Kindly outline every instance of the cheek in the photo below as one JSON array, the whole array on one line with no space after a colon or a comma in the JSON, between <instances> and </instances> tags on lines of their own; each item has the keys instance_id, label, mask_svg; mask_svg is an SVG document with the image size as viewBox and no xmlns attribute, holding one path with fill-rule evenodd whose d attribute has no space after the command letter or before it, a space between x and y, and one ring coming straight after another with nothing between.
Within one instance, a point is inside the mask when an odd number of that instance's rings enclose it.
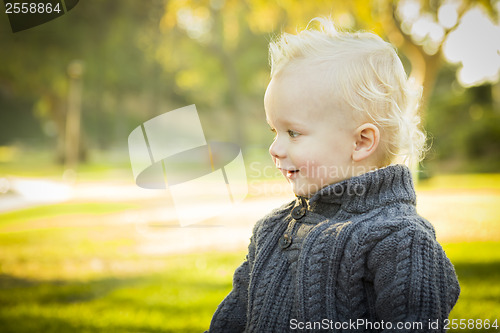
<instances>
[{"instance_id":1,"label":"cheek","mask_svg":"<svg viewBox=\"0 0 500 333\"><path fill-rule=\"evenodd\" d=\"M326 169L328 169L326 161L324 159L325 155L319 151L311 148L311 149L304 151L299 154L297 154L294 160L295 167L299 168L302 172L302 176L309 178L323 178L328 173Z\"/></svg>"},{"instance_id":2,"label":"cheek","mask_svg":"<svg viewBox=\"0 0 500 333\"><path fill-rule=\"evenodd\" d=\"M307 145L301 145L300 147L296 146L292 149L289 150L289 156L293 161L294 166L298 168L309 168L311 165L316 163L315 158L314 148Z\"/></svg>"},{"instance_id":3,"label":"cheek","mask_svg":"<svg viewBox=\"0 0 500 333\"><path fill-rule=\"evenodd\" d=\"M302 153L296 155L295 164L296 166L301 168L306 171L303 175L309 178L325 179L334 178L338 175L338 173L347 168L349 164L349 160L347 150L343 147L337 147L337 145L318 145L302 152Z\"/></svg>"},{"instance_id":4,"label":"cheek","mask_svg":"<svg viewBox=\"0 0 500 333\"><path fill-rule=\"evenodd\" d=\"M301 149L295 153L296 158L307 164L312 167L315 167L323 164L330 159L332 147L316 141L306 145Z\"/></svg>"}]
</instances>

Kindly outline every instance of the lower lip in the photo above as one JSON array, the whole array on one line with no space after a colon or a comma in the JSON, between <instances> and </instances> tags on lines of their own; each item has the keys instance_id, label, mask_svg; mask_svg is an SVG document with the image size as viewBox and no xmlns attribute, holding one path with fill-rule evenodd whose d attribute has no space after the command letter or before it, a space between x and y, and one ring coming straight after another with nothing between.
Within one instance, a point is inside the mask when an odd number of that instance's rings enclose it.
<instances>
[{"instance_id":1,"label":"lower lip","mask_svg":"<svg viewBox=\"0 0 500 333\"><path fill-rule=\"evenodd\" d=\"M289 179L293 179L297 177L298 171L289 171L281 169L280 170L283 175L284 176Z\"/></svg>"}]
</instances>

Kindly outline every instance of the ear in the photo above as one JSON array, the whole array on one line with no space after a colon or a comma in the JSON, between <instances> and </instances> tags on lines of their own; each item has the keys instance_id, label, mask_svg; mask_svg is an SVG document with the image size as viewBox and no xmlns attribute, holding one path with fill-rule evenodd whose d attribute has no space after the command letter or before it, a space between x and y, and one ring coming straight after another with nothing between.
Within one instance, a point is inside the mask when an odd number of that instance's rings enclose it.
<instances>
[{"instance_id":1,"label":"ear","mask_svg":"<svg viewBox=\"0 0 500 333\"><path fill-rule=\"evenodd\" d=\"M355 144L354 148L352 152L352 159L355 163L363 160L374 154L379 143L380 139L380 132L377 126L373 124L369 123L365 123L357 128L355 131Z\"/></svg>"}]
</instances>

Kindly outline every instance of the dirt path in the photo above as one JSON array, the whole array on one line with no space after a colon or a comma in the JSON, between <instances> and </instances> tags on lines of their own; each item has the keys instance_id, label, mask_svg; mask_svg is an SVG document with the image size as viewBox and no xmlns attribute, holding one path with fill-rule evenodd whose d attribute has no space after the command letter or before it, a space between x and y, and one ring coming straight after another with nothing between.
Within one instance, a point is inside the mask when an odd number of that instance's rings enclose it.
<instances>
[{"instance_id":1,"label":"dirt path","mask_svg":"<svg viewBox=\"0 0 500 333\"><path fill-rule=\"evenodd\" d=\"M285 182L255 182L249 184L250 194L245 200L224 213L200 223L181 228L176 218L176 212L164 190L145 190L129 182L94 182L80 183L73 186L57 183L38 182L34 180L18 180L19 194L25 194L24 203L41 204L49 202L135 202L140 208L117 213L94 215L79 215L53 217L49 219L38 219L19 225L3 228L1 232L6 232L50 228L81 228L98 229L101 237L108 239L126 238L135 241L137 254L158 255L196 251L241 249L246 247L254 224L260 218L273 209L293 199ZM466 191L448 190L419 191L417 208L420 214L429 220L436 228L438 239L443 242L500 240L500 190L470 190ZM51 193L53 198L47 198L46 193ZM0 201L5 209L8 203ZM37 202L36 193L42 194ZM39 186L43 186L43 191L38 190ZM19 203L11 207L18 207Z\"/></svg>"}]
</instances>

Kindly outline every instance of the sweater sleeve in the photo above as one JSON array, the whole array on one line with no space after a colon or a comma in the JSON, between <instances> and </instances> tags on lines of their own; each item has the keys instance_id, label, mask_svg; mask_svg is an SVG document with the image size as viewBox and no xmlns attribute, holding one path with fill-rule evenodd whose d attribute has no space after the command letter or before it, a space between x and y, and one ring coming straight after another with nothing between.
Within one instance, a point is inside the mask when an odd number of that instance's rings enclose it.
<instances>
[{"instance_id":1,"label":"sweater sleeve","mask_svg":"<svg viewBox=\"0 0 500 333\"><path fill-rule=\"evenodd\" d=\"M233 277L233 288L231 291L219 305L211 321L209 332L212 333L227 332L236 333L245 331L249 280L250 274L250 266L253 259L254 246L252 240L249 246L249 252L245 260L236 270Z\"/></svg>"},{"instance_id":2,"label":"sweater sleeve","mask_svg":"<svg viewBox=\"0 0 500 333\"><path fill-rule=\"evenodd\" d=\"M375 294L375 312L380 320L391 322L393 327L386 331L427 332L444 332L444 320L448 318L450 312L457 301L460 289L456 274L453 266L440 245L430 231L417 228L406 228L390 235L378 243L371 252L368 259L368 268L373 274L373 282ZM400 328L396 329L396 325L400 325L406 322L406 330Z\"/></svg>"}]
</instances>

